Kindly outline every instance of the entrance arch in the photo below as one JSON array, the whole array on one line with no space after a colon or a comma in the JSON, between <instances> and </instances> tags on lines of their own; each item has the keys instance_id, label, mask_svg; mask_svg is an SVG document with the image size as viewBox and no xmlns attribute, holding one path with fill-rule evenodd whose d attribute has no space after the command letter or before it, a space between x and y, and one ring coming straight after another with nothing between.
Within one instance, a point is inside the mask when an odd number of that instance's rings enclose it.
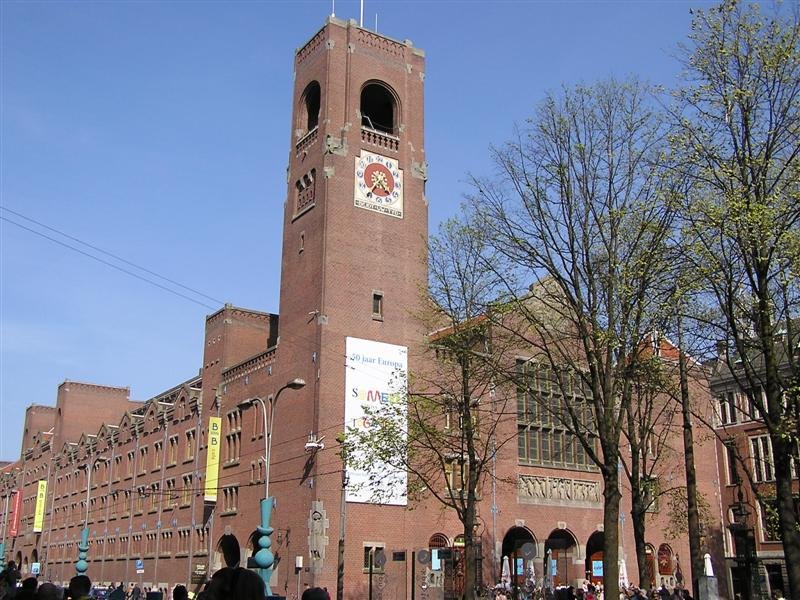
<instances>
[{"instance_id":1,"label":"entrance arch","mask_svg":"<svg viewBox=\"0 0 800 600\"><path fill-rule=\"evenodd\" d=\"M577 542L572 533L565 529L554 529L545 541L546 556L549 551L550 564L547 565L547 555L545 559L545 566L550 568L549 573L545 573L546 578L551 577L553 586L568 585L570 581L580 578L582 574L578 572L573 563L577 549Z\"/></svg>"},{"instance_id":2,"label":"entrance arch","mask_svg":"<svg viewBox=\"0 0 800 600\"><path fill-rule=\"evenodd\" d=\"M652 589L656 586L655 550L653 545L648 543L645 547L645 562L647 571L646 574L646 582L642 582Z\"/></svg>"},{"instance_id":3,"label":"entrance arch","mask_svg":"<svg viewBox=\"0 0 800 600\"><path fill-rule=\"evenodd\" d=\"M535 579L536 575L535 564L535 559L538 553L536 540L531 531L524 527L512 527L505 535L502 542L501 577L517 585L522 585L526 579Z\"/></svg>"},{"instance_id":4,"label":"entrance arch","mask_svg":"<svg viewBox=\"0 0 800 600\"><path fill-rule=\"evenodd\" d=\"M603 581L602 568L604 540L604 533L596 530L589 538L586 545L585 578L595 584Z\"/></svg>"}]
</instances>

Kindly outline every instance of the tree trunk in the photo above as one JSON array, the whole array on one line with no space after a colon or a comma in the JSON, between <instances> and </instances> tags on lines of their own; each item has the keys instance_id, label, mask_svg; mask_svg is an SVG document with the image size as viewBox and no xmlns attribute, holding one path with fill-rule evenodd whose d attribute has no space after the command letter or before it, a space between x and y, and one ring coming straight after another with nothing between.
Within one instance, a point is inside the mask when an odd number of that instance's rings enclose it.
<instances>
[{"instance_id":1,"label":"tree trunk","mask_svg":"<svg viewBox=\"0 0 800 600\"><path fill-rule=\"evenodd\" d=\"M616 600L619 595L619 522L621 494L619 488L618 458L616 453L608 454L603 469L604 493L604 542L603 575L604 598L611 600Z\"/></svg>"},{"instance_id":2,"label":"tree trunk","mask_svg":"<svg viewBox=\"0 0 800 600\"><path fill-rule=\"evenodd\" d=\"M782 436L771 433L774 459L776 492L780 527L783 537L783 549L789 584L789 598L800 598L800 531L798 531L798 521L795 512L791 474L791 439L787 436Z\"/></svg>"},{"instance_id":3,"label":"tree trunk","mask_svg":"<svg viewBox=\"0 0 800 600\"><path fill-rule=\"evenodd\" d=\"M683 349L683 342L682 323L679 318L678 327L678 337L680 393L683 425L683 440L687 498L687 509L692 585L692 593L695 598L699 598L699 584L698 579L703 572L704 562L701 553L700 535L701 531L697 498L697 486L694 456L694 448L691 418L691 410L686 359Z\"/></svg>"},{"instance_id":4,"label":"tree trunk","mask_svg":"<svg viewBox=\"0 0 800 600\"><path fill-rule=\"evenodd\" d=\"M643 589L650 589L652 584L651 578L647 577L648 571L648 567L646 559L646 509L644 505L644 498L640 492L634 491L632 494L632 500L631 517L635 543L637 567L639 578L639 587Z\"/></svg>"},{"instance_id":5,"label":"tree trunk","mask_svg":"<svg viewBox=\"0 0 800 600\"><path fill-rule=\"evenodd\" d=\"M759 263L758 278L758 308L756 324L763 355L764 369L764 385L766 394L767 414L763 416L768 426L768 431L773 452L773 461L775 472L775 485L779 519L791 598L800 598L800 533L797 526L792 485L791 461L792 451L791 444L793 437L786 430L789 419L784 416L783 399L784 392L778 365L777 346L771 319L772 300L769 294L769 280L765 266Z\"/></svg>"},{"instance_id":6,"label":"tree trunk","mask_svg":"<svg viewBox=\"0 0 800 600\"><path fill-rule=\"evenodd\" d=\"M464 559L465 563L464 568L464 597L468 600L475 600L476 596L476 558L477 554L474 545L474 536L473 536L475 516L475 507L474 502L468 501L465 513L464 526L464 550L465 554Z\"/></svg>"}]
</instances>

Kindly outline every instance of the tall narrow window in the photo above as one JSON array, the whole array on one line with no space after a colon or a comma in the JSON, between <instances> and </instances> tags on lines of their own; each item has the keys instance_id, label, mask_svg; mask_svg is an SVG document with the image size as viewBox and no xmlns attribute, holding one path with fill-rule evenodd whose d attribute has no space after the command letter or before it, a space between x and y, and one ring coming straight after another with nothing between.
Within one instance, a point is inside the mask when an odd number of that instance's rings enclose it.
<instances>
[{"instance_id":1,"label":"tall narrow window","mask_svg":"<svg viewBox=\"0 0 800 600\"><path fill-rule=\"evenodd\" d=\"M185 461L189 461L194 459L195 449L195 431L192 429L186 431L186 444Z\"/></svg>"},{"instance_id":2,"label":"tall narrow window","mask_svg":"<svg viewBox=\"0 0 800 600\"><path fill-rule=\"evenodd\" d=\"M373 291L372 302L372 315L373 319L382 320L383 318L383 293L379 291Z\"/></svg>"},{"instance_id":3,"label":"tall narrow window","mask_svg":"<svg viewBox=\"0 0 800 600\"><path fill-rule=\"evenodd\" d=\"M751 438L751 444L753 467L753 477L756 482L774 481L774 466L770 441L768 436L764 435Z\"/></svg>"},{"instance_id":4,"label":"tall narrow window","mask_svg":"<svg viewBox=\"0 0 800 600\"><path fill-rule=\"evenodd\" d=\"M724 444L726 451L727 475L727 483L730 485L737 485L740 481L736 462L737 460L735 443L731 440L724 442Z\"/></svg>"},{"instance_id":5,"label":"tall narrow window","mask_svg":"<svg viewBox=\"0 0 800 600\"><path fill-rule=\"evenodd\" d=\"M318 82L312 81L305 89L302 96L301 115L301 129L306 130L302 133L310 132L318 126L320 108L321 104L321 89Z\"/></svg>"}]
</instances>

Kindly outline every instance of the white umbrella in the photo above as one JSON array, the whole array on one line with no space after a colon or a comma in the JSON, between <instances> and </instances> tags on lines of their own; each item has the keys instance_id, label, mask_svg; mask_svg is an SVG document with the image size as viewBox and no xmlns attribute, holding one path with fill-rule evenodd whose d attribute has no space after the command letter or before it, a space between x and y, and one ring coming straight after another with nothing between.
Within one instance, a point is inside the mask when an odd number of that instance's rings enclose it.
<instances>
[{"instance_id":1,"label":"white umbrella","mask_svg":"<svg viewBox=\"0 0 800 600\"><path fill-rule=\"evenodd\" d=\"M624 559L620 558L619 561L619 582L620 586L624 586L626 587L629 585L627 568Z\"/></svg>"}]
</instances>

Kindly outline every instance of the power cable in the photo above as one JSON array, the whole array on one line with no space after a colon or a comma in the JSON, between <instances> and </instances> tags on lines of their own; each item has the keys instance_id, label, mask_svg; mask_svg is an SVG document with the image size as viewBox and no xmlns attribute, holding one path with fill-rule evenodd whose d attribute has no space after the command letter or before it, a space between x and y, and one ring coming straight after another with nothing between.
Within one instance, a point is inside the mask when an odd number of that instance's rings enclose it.
<instances>
[{"instance_id":1,"label":"power cable","mask_svg":"<svg viewBox=\"0 0 800 600\"><path fill-rule=\"evenodd\" d=\"M0 216L0 220L7 222L29 232L51 241L101 263L149 284L213 311L217 311L219 307L210 305L158 283L124 268L84 251L69 244L12 220L6 217Z\"/></svg>"},{"instance_id":2,"label":"power cable","mask_svg":"<svg viewBox=\"0 0 800 600\"><path fill-rule=\"evenodd\" d=\"M139 265L87 242L25 215L19 212L0 205L0 209L15 215L46 229L108 256L142 271L209 300L224 306L224 302L201 292Z\"/></svg>"}]
</instances>

